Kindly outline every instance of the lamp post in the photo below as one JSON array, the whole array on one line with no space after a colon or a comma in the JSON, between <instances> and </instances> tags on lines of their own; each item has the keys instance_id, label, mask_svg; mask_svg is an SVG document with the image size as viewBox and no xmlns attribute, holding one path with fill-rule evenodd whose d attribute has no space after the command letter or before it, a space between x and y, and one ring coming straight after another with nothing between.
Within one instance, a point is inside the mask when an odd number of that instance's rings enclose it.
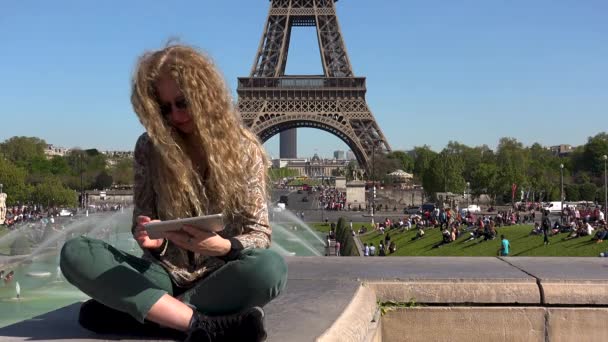
<instances>
[{"instance_id":1,"label":"lamp post","mask_svg":"<svg viewBox=\"0 0 608 342\"><path fill-rule=\"evenodd\" d=\"M468 206L470 203L469 204L470 192L470 182L466 182L466 188L465 195L466 193L466 198L467 208Z\"/></svg>"},{"instance_id":2,"label":"lamp post","mask_svg":"<svg viewBox=\"0 0 608 342\"><path fill-rule=\"evenodd\" d=\"M604 188L605 192L604 209L604 220L608 220L608 181L607 164L608 156L603 154L602 158L604 161Z\"/></svg>"},{"instance_id":3,"label":"lamp post","mask_svg":"<svg viewBox=\"0 0 608 342\"><path fill-rule=\"evenodd\" d=\"M322 218L322 222L325 222L324 215L324 205L322 201L320 199L319 204L321 207ZM324 174L321 174L321 198L323 195L324 189L323 182L324 178Z\"/></svg>"},{"instance_id":4,"label":"lamp post","mask_svg":"<svg viewBox=\"0 0 608 342\"><path fill-rule=\"evenodd\" d=\"M80 186L81 204L80 202L81 209L84 209L84 200L83 181L83 158L82 151L80 151L79 156L79 161L80 181Z\"/></svg>"},{"instance_id":5,"label":"lamp post","mask_svg":"<svg viewBox=\"0 0 608 342\"><path fill-rule=\"evenodd\" d=\"M561 181L560 200L561 204L560 211L560 217L562 225L564 223L563 214L563 207L564 197L563 178L563 174L564 164L560 164L560 175Z\"/></svg>"},{"instance_id":6,"label":"lamp post","mask_svg":"<svg viewBox=\"0 0 608 342\"><path fill-rule=\"evenodd\" d=\"M376 192L375 175L375 146L376 142L374 139L372 142L372 204L371 217L371 221L372 225L375 225L374 219L375 203Z\"/></svg>"}]
</instances>

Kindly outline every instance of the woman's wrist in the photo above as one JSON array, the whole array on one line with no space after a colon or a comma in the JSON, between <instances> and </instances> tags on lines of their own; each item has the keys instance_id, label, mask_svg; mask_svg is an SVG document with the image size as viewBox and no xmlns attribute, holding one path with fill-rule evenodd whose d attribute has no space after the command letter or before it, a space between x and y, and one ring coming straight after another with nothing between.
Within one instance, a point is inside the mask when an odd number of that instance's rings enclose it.
<instances>
[{"instance_id":1,"label":"woman's wrist","mask_svg":"<svg viewBox=\"0 0 608 342\"><path fill-rule=\"evenodd\" d=\"M168 242L169 241L165 238L163 238L163 241L159 247L153 248L150 249L150 252L158 257L163 256L167 248Z\"/></svg>"},{"instance_id":2,"label":"woman's wrist","mask_svg":"<svg viewBox=\"0 0 608 342\"><path fill-rule=\"evenodd\" d=\"M239 240L233 237L227 239L225 239L228 243L229 244L229 248L228 252L222 255L221 258L226 262L238 259L243 249L243 246Z\"/></svg>"},{"instance_id":3,"label":"woman's wrist","mask_svg":"<svg viewBox=\"0 0 608 342\"><path fill-rule=\"evenodd\" d=\"M222 245L221 252L220 256L224 256L228 255L231 252L232 246L231 240L224 238L222 242Z\"/></svg>"}]
</instances>

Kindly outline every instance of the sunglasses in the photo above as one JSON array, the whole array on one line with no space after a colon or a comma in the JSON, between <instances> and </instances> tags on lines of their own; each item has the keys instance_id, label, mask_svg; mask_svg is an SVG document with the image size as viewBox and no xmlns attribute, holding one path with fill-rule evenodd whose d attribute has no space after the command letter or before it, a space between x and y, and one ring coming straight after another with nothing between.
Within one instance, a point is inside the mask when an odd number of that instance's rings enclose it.
<instances>
[{"instance_id":1,"label":"sunglasses","mask_svg":"<svg viewBox=\"0 0 608 342\"><path fill-rule=\"evenodd\" d=\"M176 99L172 102L168 102L160 104L160 111L162 116L165 117L169 116L173 111L173 107L180 110L184 110L188 108L188 104L185 98L180 98Z\"/></svg>"}]
</instances>

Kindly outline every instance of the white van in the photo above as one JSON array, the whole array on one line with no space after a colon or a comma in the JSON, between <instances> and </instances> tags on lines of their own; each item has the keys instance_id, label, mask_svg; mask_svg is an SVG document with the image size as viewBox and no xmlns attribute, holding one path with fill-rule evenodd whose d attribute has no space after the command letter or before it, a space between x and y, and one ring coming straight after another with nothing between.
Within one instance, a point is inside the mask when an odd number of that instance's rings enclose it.
<instances>
[{"instance_id":1,"label":"white van","mask_svg":"<svg viewBox=\"0 0 608 342\"><path fill-rule=\"evenodd\" d=\"M551 212L558 212L558 213L562 211L562 202L556 201L552 201L554 202L547 202L543 203L543 209L548 210Z\"/></svg>"},{"instance_id":2,"label":"white van","mask_svg":"<svg viewBox=\"0 0 608 342\"><path fill-rule=\"evenodd\" d=\"M285 210L286 208L285 203L278 203L277 202L276 207L273 208L274 212L281 212Z\"/></svg>"}]
</instances>

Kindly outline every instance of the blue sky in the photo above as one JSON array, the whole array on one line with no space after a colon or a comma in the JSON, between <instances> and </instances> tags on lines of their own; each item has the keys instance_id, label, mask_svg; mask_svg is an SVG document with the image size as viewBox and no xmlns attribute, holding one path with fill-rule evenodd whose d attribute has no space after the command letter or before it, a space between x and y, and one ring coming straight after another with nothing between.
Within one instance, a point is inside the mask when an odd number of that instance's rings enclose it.
<instances>
[{"instance_id":1,"label":"blue sky","mask_svg":"<svg viewBox=\"0 0 608 342\"><path fill-rule=\"evenodd\" d=\"M355 75L367 77L367 102L393 149L407 149L426 144L439 151L452 139L470 145L486 144L493 148L502 136L514 137L526 144L583 144L589 136L608 129L608 2L601 0L406 0L343 0L336 3L340 23ZM130 150L143 129L133 112L129 100L129 81L137 57L145 50L160 48L171 36L204 49L214 58L235 93L237 76L248 76L258 45L269 4L267 0L197 1L155 1L3 0L0 15L0 141L15 135L38 136L58 146ZM314 29L295 28L292 36L287 74L319 74L321 69ZM299 132L299 156L309 156L315 152L328 157L337 149L345 150L348 146L327 132L302 128ZM278 156L278 135L265 144L270 155Z\"/></svg>"}]
</instances>

